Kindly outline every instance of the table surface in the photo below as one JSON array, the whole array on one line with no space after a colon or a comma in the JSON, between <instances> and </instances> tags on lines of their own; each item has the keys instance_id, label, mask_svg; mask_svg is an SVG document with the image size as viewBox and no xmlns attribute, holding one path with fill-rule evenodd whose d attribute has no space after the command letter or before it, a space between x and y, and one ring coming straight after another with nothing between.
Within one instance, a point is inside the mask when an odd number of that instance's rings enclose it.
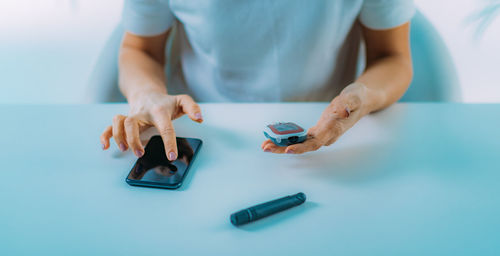
<instances>
[{"instance_id":1,"label":"table surface","mask_svg":"<svg viewBox=\"0 0 500 256\"><path fill-rule=\"evenodd\" d=\"M183 186L178 191L128 186L125 178L136 159L131 153L120 154L115 144L109 152L100 150L99 135L115 114L126 114L128 108L125 104L80 105L1 105L0 150L2 183L0 187L0 247L3 255L27 254L74 255L104 254L135 255L167 254L178 255L410 255L500 255L500 172L499 157L500 105L444 104L396 104L385 110L365 117L333 145L305 155L278 155L262 152L259 146L264 139L262 129L266 124L278 121L294 121L306 127L313 126L327 104L321 103L284 104L202 104L205 122L199 125L184 117L174 122L178 136L202 138L204 144ZM230 224L229 215L242 208L301 191L309 197L305 204L265 219L237 228Z\"/></svg>"}]
</instances>

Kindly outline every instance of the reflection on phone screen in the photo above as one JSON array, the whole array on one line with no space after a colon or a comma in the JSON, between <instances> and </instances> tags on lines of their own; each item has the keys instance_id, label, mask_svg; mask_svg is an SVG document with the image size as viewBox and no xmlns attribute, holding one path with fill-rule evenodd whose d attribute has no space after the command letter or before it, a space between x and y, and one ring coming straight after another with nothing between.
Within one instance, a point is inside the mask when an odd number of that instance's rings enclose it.
<instances>
[{"instance_id":1,"label":"reflection on phone screen","mask_svg":"<svg viewBox=\"0 0 500 256\"><path fill-rule=\"evenodd\" d=\"M195 153L202 142L198 139L184 138L177 138L178 156L175 161L169 161L166 156L163 142L160 136L155 136L151 138L146 147L144 156L138 159L127 179L142 183L140 182L149 183L162 184L166 186L174 186L182 182Z\"/></svg>"}]
</instances>

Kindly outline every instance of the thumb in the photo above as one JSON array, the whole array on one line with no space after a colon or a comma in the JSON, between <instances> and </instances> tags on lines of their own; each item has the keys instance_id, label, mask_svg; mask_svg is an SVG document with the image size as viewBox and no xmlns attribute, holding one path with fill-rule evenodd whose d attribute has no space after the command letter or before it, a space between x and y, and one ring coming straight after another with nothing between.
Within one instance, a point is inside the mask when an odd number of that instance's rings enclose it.
<instances>
[{"instance_id":1,"label":"thumb","mask_svg":"<svg viewBox=\"0 0 500 256\"><path fill-rule=\"evenodd\" d=\"M194 101L192 97L184 94L185 95L177 95L179 104L182 109L182 111L188 115L188 117L194 121L201 123L203 120L203 118L201 114L201 110L198 104Z\"/></svg>"},{"instance_id":2,"label":"thumb","mask_svg":"<svg viewBox=\"0 0 500 256\"><path fill-rule=\"evenodd\" d=\"M338 96L337 100L334 102L333 107L333 113L337 114L340 118L348 118L350 115L361 107L361 99L357 94L351 93L347 93L342 95L342 94Z\"/></svg>"}]
</instances>

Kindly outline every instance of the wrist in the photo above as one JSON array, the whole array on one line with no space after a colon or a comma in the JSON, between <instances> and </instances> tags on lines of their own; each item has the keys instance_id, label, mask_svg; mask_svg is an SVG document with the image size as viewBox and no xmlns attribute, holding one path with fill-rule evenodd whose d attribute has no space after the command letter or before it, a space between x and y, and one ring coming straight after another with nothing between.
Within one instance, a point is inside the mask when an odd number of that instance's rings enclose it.
<instances>
[{"instance_id":1,"label":"wrist","mask_svg":"<svg viewBox=\"0 0 500 256\"><path fill-rule=\"evenodd\" d=\"M139 90L131 92L128 95L127 100L129 104L134 105L147 100L152 97L158 96L159 95L163 95L161 96L167 95L167 94L166 90L150 89L142 89L144 90Z\"/></svg>"},{"instance_id":2,"label":"wrist","mask_svg":"<svg viewBox=\"0 0 500 256\"><path fill-rule=\"evenodd\" d=\"M354 82L342 90L341 95L348 97L353 97L360 101L359 110L363 116L370 113L375 111L381 108L385 101L385 95L381 92L375 89L371 88L360 82Z\"/></svg>"}]
</instances>

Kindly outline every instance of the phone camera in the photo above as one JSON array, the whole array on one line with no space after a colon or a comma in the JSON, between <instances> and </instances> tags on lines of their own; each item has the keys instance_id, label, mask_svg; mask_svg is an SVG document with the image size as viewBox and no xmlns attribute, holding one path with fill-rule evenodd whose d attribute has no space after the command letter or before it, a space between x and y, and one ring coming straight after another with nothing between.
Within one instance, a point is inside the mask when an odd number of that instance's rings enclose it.
<instances>
[{"instance_id":1,"label":"phone camera","mask_svg":"<svg viewBox=\"0 0 500 256\"><path fill-rule=\"evenodd\" d=\"M168 166L169 168L169 173L172 174L176 173L177 171L177 167L174 165L170 165Z\"/></svg>"}]
</instances>

